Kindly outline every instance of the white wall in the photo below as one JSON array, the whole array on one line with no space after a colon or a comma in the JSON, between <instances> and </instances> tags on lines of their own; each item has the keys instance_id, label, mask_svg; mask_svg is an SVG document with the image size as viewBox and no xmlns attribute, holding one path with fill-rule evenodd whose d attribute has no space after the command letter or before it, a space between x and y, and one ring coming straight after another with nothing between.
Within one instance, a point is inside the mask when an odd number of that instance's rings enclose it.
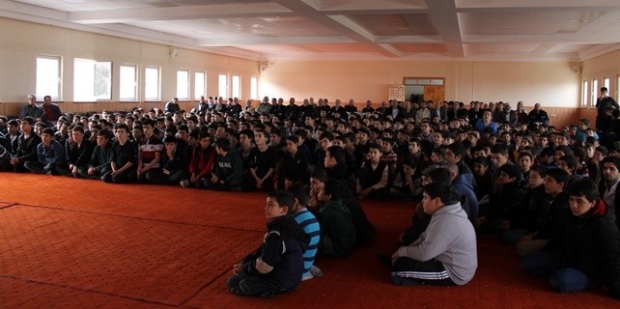
<instances>
[{"instance_id":1,"label":"white wall","mask_svg":"<svg viewBox=\"0 0 620 309\"><path fill-rule=\"evenodd\" d=\"M474 100L485 101L506 101L511 102L524 101L527 106L532 106L538 102L546 106L555 106L578 107L580 75L572 73L571 68L573 64L553 62L548 63L536 62L460 62L456 61L428 62L279 62L269 66L260 75L260 95L290 97L301 99L311 96L328 98L332 101L337 98L345 100L352 98L357 102L364 102L368 99L379 102L387 99L388 84L402 83L404 77L445 77L445 100L457 100L467 102Z\"/></svg>"},{"instance_id":2,"label":"white wall","mask_svg":"<svg viewBox=\"0 0 620 309\"><path fill-rule=\"evenodd\" d=\"M165 101L176 95L176 71L182 69L190 70L190 96L193 100L194 88L194 71L207 71L207 95L217 95L218 84L217 75L221 73L241 75L242 81L242 96L250 97L250 76L258 76L258 62L179 48L181 54L175 59L170 57L170 46L161 45L67 29L51 26L8 19L0 18L0 67L3 71L0 75L0 102L25 102L26 95L35 92L36 70L36 55L51 55L63 57L63 76L62 99L66 102L73 102L73 58L82 58L113 62L113 76L118 76L120 64L134 64L139 66L139 75L143 74L144 66L154 66L161 67L161 100ZM113 83L113 101L118 101L119 83L117 78Z\"/></svg>"}]
</instances>

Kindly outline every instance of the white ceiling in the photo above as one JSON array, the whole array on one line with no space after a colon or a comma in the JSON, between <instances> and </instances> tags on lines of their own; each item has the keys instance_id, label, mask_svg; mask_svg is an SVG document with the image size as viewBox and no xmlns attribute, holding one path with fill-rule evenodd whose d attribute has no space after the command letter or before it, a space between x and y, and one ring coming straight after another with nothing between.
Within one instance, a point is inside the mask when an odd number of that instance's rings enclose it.
<instances>
[{"instance_id":1,"label":"white ceiling","mask_svg":"<svg viewBox=\"0 0 620 309\"><path fill-rule=\"evenodd\" d=\"M620 0L0 0L0 16L125 37L175 46L226 54L253 60L417 60L582 61L620 48Z\"/></svg>"}]
</instances>

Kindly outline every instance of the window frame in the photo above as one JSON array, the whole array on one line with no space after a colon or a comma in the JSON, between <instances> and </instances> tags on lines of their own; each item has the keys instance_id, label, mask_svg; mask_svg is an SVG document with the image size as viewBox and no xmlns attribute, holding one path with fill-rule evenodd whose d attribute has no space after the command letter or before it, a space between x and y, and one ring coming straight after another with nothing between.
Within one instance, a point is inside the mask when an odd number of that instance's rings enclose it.
<instances>
[{"instance_id":1,"label":"window frame","mask_svg":"<svg viewBox=\"0 0 620 309\"><path fill-rule=\"evenodd\" d=\"M237 74L235 75L231 75L230 82L230 97L234 98L241 99L242 95L242 84L241 75ZM237 80L238 85L235 86L235 77Z\"/></svg>"},{"instance_id":2,"label":"window frame","mask_svg":"<svg viewBox=\"0 0 620 309\"><path fill-rule=\"evenodd\" d=\"M228 93L230 88L229 87L229 77L227 73L222 73L218 74L218 97L222 97L223 99L227 99L229 95ZM222 80L222 76L225 76L226 80L226 84L223 87L225 88L224 90L224 94L222 94L222 87L221 82Z\"/></svg>"},{"instance_id":3,"label":"window frame","mask_svg":"<svg viewBox=\"0 0 620 309\"><path fill-rule=\"evenodd\" d=\"M201 97L204 96L206 97L207 89L207 82L206 84L207 75L205 71L195 71L194 74L194 100L200 100ZM202 74L202 84L201 82L202 93L198 93L199 89L198 87L199 83L198 75Z\"/></svg>"},{"instance_id":4,"label":"window frame","mask_svg":"<svg viewBox=\"0 0 620 309\"><path fill-rule=\"evenodd\" d=\"M138 88L139 74L138 76L139 70L138 65L134 64L120 64L119 67L119 78L118 76L119 84L119 95L118 97L119 101L132 102L138 101L139 95L139 86ZM134 79L133 80L133 97L123 97L122 84L123 86L123 74L121 73L124 67L129 68L133 68Z\"/></svg>"},{"instance_id":5,"label":"window frame","mask_svg":"<svg viewBox=\"0 0 620 309\"><path fill-rule=\"evenodd\" d=\"M189 101L190 99L190 72L189 70L181 69L182 70L177 70L176 79L177 77L176 97L181 101ZM182 89L179 78L181 73L185 73L186 77L184 88L185 88L185 96L182 96L179 92L180 89Z\"/></svg>"},{"instance_id":6,"label":"window frame","mask_svg":"<svg viewBox=\"0 0 620 309\"><path fill-rule=\"evenodd\" d=\"M111 61L99 61L101 60L82 58L78 57L74 58L73 79L73 102L77 102L96 103L102 101L111 101L113 97L113 87L114 75L113 71L114 63ZM94 74L92 82L93 82L93 93L92 97L77 97L76 93L76 89L81 87L83 84L78 85L76 83L84 81L85 77L83 76L78 76L77 72L78 68L78 63L93 63L93 74ZM109 79L107 83L107 87L109 92L109 95L105 97L100 97L96 96L97 86L97 74L98 66L104 64L109 65L108 72L109 70Z\"/></svg>"},{"instance_id":7,"label":"window frame","mask_svg":"<svg viewBox=\"0 0 620 309\"><path fill-rule=\"evenodd\" d=\"M251 76L250 79L250 99L254 100L258 100L258 77L256 76Z\"/></svg>"},{"instance_id":8,"label":"window frame","mask_svg":"<svg viewBox=\"0 0 620 309\"><path fill-rule=\"evenodd\" d=\"M62 87L63 83L63 56L51 55L37 54L35 58L35 95L38 97L42 97L46 95L52 95L52 100L57 101L62 101L63 97ZM57 84L56 86L57 96L49 93L38 93L45 90L39 88L39 74L38 69L39 65L38 63L39 59L52 60L57 60L58 69Z\"/></svg>"},{"instance_id":9,"label":"window frame","mask_svg":"<svg viewBox=\"0 0 620 309\"><path fill-rule=\"evenodd\" d=\"M161 100L161 67L155 66L145 66L144 68L143 89L143 100L146 102L160 102ZM157 79L156 88L157 96L155 97L147 97L147 88L148 76L147 71L150 70L156 70L157 74Z\"/></svg>"}]
</instances>

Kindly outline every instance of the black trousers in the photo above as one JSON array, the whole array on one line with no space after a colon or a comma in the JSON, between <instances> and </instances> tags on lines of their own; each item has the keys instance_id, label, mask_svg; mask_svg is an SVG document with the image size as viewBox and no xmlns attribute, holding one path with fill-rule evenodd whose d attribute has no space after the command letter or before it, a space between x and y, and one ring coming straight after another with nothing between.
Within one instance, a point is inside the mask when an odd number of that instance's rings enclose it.
<instances>
[{"instance_id":1,"label":"black trousers","mask_svg":"<svg viewBox=\"0 0 620 309\"><path fill-rule=\"evenodd\" d=\"M402 285L404 286L411 285L423 284L445 286L456 285L450 278L445 268L442 263L434 259L425 262L417 261L413 259L405 257L401 257L393 264L391 273L392 277L392 282L397 285Z\"/></svg>"}]
</instances>

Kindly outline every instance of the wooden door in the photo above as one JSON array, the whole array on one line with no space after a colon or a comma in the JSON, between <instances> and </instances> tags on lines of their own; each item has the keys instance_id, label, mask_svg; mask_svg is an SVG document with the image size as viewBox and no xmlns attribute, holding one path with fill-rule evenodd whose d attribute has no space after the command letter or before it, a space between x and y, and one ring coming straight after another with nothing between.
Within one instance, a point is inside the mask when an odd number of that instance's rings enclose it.
<instances>
[{"instance_id":1,"label":"wooden door","mask_svg":"<svg viewBox=\"0 0 620 309\"><path fill-rule=\"evenodd\" d=\"M425 85L424 88L424 99L425 101L432 100L434 103L434 107L436 107L440 105L445 99L445 90L444 86L437 86Z\"/></svg>"}]
</instances>

